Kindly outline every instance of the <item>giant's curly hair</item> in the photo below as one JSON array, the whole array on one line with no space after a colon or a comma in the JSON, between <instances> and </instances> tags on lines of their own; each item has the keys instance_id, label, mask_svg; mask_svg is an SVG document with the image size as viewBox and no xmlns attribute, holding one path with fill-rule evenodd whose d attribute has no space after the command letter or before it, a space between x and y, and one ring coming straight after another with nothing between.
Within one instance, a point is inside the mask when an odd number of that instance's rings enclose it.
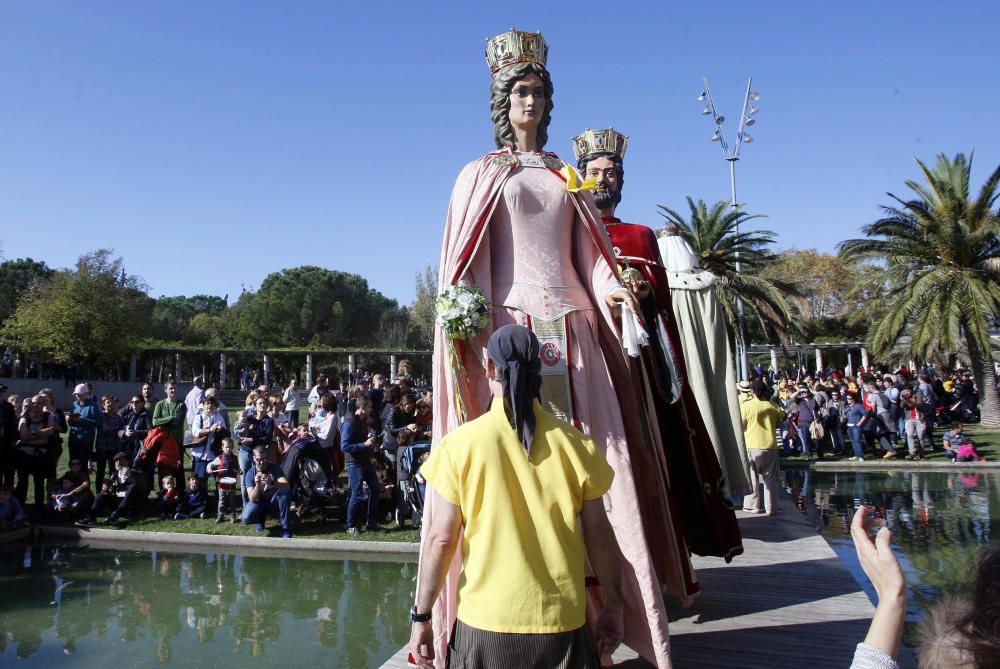
<instances>
[{"instance_id":1,"label":"giant's curly hair","mask_svg":"<svg viewBox=\"0 0 1000 669\"><path fill-rule=\"evenodd\" d=\"M552 100L553 88L550 76L545 67L535 63L523 63L504 68L493 77L491 88L491 117L495 125L494 136L497 148L511 147L516 149L515 132L509 120L509 97L515 83L530 74L538 75L543 83L546 100L545 109L537 130L537 149L541 150L547 141L547 128L551 119L551 111L554 105Z\"/></svg>"}]
</instances>

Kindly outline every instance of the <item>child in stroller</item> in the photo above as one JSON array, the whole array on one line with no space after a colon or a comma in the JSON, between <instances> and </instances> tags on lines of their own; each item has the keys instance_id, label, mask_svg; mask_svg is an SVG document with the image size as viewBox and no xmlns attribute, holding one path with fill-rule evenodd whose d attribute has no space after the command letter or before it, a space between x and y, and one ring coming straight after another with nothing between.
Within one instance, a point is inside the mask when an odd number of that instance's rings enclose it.
<instances>
[{"instance_id":1,"label":"child in stroller","mask_svg":"<svg viewBox=\"0 0 1000 669\"><path fill-rule=\"evenodd\" d=\"M331 449L323 448L317 438L310 434L306 425L300 425L296 430L294 439L288 449L281 466L290 484L290 492L295 512L300 517L312 511L318 511L324 520L332 507L338 506L346 508L345 500L336 486L331 465Z\"/></svg>"}]
</instances>

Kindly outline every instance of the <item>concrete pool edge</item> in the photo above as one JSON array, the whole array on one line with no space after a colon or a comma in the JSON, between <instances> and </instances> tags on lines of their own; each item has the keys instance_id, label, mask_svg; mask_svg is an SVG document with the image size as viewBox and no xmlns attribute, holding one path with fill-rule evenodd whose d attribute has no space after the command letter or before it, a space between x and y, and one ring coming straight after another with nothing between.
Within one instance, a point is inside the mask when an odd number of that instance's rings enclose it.
<instances>
[{"instance_id":1,"label":"concrete pool edge","mask_svg":"<svg viewBox=\"0 0 1000 669\"><path fill-rule=\"evenodd\" d=\"M965 473L971 471L1000 469L1000 461L973 462L969 463L914 461L907 460L903 457L886 460L879 458L858 462L844 461L846 460L811 461L796 460L792 461L780 460L780 467L787 469L808 469L821 470L866 471L901 470L930 472L953 471Z\"/></svg>"},{"instance_id":2,"label":"concrete pool edge","mask_svg":"<svg viewBox=\"0 0 1000 669\"><path fill-rule=\"evenodd\" d=\"M136 530L116 529L61 527L40 525L35 528L41 539L59 539L108 544L140 544L148 548L180 548L264 549L286 553L296 557L304 553L320 554L333 558L348 554L352 556L371 554L389 557L394 555L403 560L419 555L419 544L408 542L356 541L324 539L259 537L140 531Z\"/></svg>"}]
</instances>

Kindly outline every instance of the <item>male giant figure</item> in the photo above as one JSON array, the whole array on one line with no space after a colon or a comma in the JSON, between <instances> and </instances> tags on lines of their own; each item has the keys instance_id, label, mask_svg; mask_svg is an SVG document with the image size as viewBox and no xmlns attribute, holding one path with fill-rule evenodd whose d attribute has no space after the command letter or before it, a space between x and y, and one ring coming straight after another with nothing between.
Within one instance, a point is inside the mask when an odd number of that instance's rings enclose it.
<instances>
[{"instance_id":1,"label":"male giant figure","mask_svg":"<svg viewBox=\"0 0 1000 669\"><path fill-rule=\"evenodd\" d=\"M625 223L615 216L624 180L623 160L628 142L628 137L612 129L586 131L574 139L574 150L582 176L597 182L594 200L608 233L625 282L629 283L639 302L643 320L650 335L650 345L643 353L643 363L653 394L652 406L644 407L651 421L656 421L663 436L665 476L683 524L681 528L691 550L696 554L721 556L728 560L742 552L741 539L734 512L723 495L723 484L736 489L747 486L747 471L741 467L733 471L723 471L687 381L679 335L672 312L668 282L653 231L645 226Z\"/></svg>"}]
</instances>

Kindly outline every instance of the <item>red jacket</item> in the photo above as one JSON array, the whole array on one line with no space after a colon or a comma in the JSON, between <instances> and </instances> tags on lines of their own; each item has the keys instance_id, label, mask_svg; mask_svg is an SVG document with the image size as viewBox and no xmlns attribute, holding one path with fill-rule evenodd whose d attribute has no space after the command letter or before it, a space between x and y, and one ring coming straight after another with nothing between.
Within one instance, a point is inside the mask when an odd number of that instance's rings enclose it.
<instances>
[{"instance_id":1,"label":"red jacket","mask_svg":"<svg viewBox=\"0 0 1000 669\"><path fill-rule=\"evenodd\" d=\"M181 460L181 447L169 431L161 427L154 427L149 432L143 444L143 448L140 452L140 458L145 460L155 454L157 465L163 464L173 467L179 467Z\"/></svg>"}]
</instances>

